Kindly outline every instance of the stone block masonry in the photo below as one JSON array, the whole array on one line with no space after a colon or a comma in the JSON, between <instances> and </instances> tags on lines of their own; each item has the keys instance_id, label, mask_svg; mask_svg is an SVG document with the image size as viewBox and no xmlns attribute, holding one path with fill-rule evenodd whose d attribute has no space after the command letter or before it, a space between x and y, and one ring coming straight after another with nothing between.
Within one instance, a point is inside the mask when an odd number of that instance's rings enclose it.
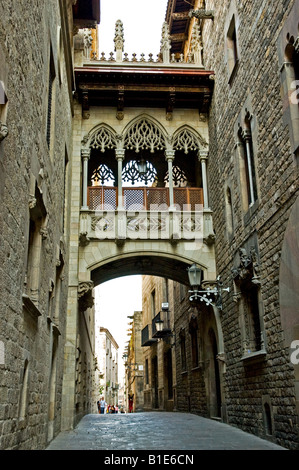
<instances>
[{"instance_id":1,"label":"stone block masonry","mask_svg":"<svg viewBox=\"0 0 299 470\"><path fill-rule=\"evenodd\" d=\"M243 341L248 327L241 301L233 301L232 296L225 302L222 317L222 325L225 344L226 362L226 372L224 382L224 393L228 422L250 432L265 437L289 448L298 448L298 412L296 405L294 366L290 363L289 351L284 344L279 291L280 257L288 220L298 194L298 169L293 152L289 129L283 118L283 105L281 93L279 46L280 34L288 18L295 14L296 2L292 1L279 2L275 1L257 2L225 1L219 5L214 1L215 18L213 23L207 21L203 32L205 60L206 66L215 71L215 89L210 115L210 145L209 166L210 198L216 236L216 249L217 271L233 290L234 285L231 271L236 265L236 255L239 249L254 243L258 247L260 283L258 289L261 333L264 337L266 354L253 363L244 359ZM242 198L242 190L246 185L240 170L241 163L237 145L238 129L246 112L250 114L257 189L257 197L253 207L245 207ZM233 76L230 76L226 61L227 53L226 32L233 17L236 25L236 45L238 58ZM225 204L226 190L230 187L233 215L233 231L229 236L227 230L228 222ZM282 40L286 44L286 36Z\"/></svg>"}]
</instances>

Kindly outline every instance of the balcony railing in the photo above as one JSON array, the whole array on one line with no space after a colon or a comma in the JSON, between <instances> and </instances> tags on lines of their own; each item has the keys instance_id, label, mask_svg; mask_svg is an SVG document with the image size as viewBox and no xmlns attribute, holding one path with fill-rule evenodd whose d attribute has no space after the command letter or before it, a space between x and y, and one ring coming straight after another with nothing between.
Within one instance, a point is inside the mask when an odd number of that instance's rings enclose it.
<instances>
[{"instance_id":1,"label":"balcony railing","mask_svg":"<svg viewBox=\"0 0 299 470\"><path fill-rule=\"evenodd\" d=\"M141 334L141 346L143 347L150 346L157 342L157 339L152 338L151 325L147 325L142 329Z\"/></svg>"},{"instance_id":2,"label":"balcony railing","mask_svg":"<svg viewBox=\"0 0 299 470\"><path fill-rule=\"evenodd\" d=\"M169 315L169 311L161 311L153 318L152 323L152 337L155 338L161 338L167 335L167 334L171 333L170 320ZM163 329L160 331L157 330L156 322L163 321Z\"/></svg>"},{"instance_id":3,"label":"balcony railing","mask_svg":"<svg viewBox=\"0 0 299 470\"><path fill-rule=\"evenodd\" d=\"M166 210L169 206L169 190L168 188L129 187L131 188L123 188L122 192L124 209L129 210L149 210L159 206L159 210ZM113 210L117 210L118 190L116 187L95 186L90 186L88 189L88 206L90 210L100 210L104 209ZM190 205L190 210L194 211L196 205L203 205L203 188L174 188L174 202L182 211L185 205Z\"/></svg>"}]
</instances>

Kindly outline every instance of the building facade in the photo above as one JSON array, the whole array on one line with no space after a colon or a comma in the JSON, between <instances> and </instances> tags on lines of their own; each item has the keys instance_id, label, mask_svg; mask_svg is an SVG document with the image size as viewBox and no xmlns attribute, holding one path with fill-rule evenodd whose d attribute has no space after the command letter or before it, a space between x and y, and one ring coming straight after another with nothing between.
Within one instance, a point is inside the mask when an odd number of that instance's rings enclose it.
<instances>
[{"instance_id":1,"label":"building facade","mask_svg":"<svg viewBox=\"0 0 299 470\"><path fill-rule=\"evenodd\" d=\"M65 370L65 357L67 353L67 306L69 279L69 255L71 224L70 216L73 139L73 27L96 25L100 17L84 15L78 9L83 2L67 1L51 2L26 2L26 8L19 2L1 1L0 38L0 192L1 273L0 328L1 359L0 370L0 449L42 449L64 426L63 410L65 401L70 399L66 390L66 383L70 377L78 390L72 397L72 405L79 417L90 410L93 385L93 353L86 326L92 331L93 319L86 310L79 319L80 333L76 337L73 353L74 361L72 370Z\"/></svg>"},{"instance_id":2,"label":"building facade","mask_svg":"<svg viewBox=\"0 0 299 470\"><path fill-rule=\"evenodd\" d=\"M130 411L129 402L131 398L132 405L131 412L138 412L143 411L144 407L143 380L143 358L141 346L142 315L142 311L135 311L131 318L131 333L127 347L124 354L125 368L125 381L124 385L125 389L126 411Z\"/></svg>"},{"instance_id":3,"label":"building facade","mask_svg":"<svg viewBox=\"0 0 299 470\"><path fill-rule=\"evenodd\" d=\"M173 293L173 281L161 277L143 276L142 292L143 310L143 325L141 343L143 350L144 376L143 384L144 402L144 410L160 410L173 411L177 409L176 405L177 399L175 351L174 346L176 342L175 337L170 335L164 338L159 336L156 330L156 321L163 321L163 328L171 334L174 332L174 317L175 307ZM161 309L165 304L165 310Z\"/></svg>"},{"instance_id":4,"label":"building facade","mask_svg":"<svg viewBox=\"0 0 299 470\"><path fill-rule=\"evenodd\" d=\"M176 336L177 409L197 412L226 422L290 448L298 448L298 362L296 352L298 341L298 308L295 304L298 293L298 242L296 217L298 202L298 53L298 2L256 2L230 1L218 3L212 0L204 3L200 2L185 16L178 12L179 2L169 1L166 17L169 21L172 46L188 54L191 47L190 34L179 35L179 28L192 31L192 22L199 22L202 40L203 64L215 73L215 86L209 113L209 153L208 158L209 200L213 215L217 274L231 291L222 295L221 304L206 304L203 299L191 302L183 287L176 294L174 325ZM204 278L203 288L208 285L208 278Z\"/></svg>"},{"instance_id":5,"label":"building facade","mask_svg":"<svg viewBox=\"0 0 299 470\"><path fill-rule=\"evenodd\" d=\"M108 329L101 326L98 338L99 343L99 347L96 352L97 353L100 379L99 382L98 396L97 400L104 396L107 405L114 405L118 404L118 390L119 386L118 377L118 345Z\"/></svg>"}]
</instances>

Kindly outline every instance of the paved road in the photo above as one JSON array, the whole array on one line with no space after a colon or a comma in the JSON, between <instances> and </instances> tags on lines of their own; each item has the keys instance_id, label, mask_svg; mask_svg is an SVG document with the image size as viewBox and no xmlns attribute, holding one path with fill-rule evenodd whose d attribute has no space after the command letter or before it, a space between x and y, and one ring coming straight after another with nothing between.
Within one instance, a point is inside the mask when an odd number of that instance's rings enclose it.
<instances>
[{"instance_id":1,"label":"paved road","mask_svg":"<svg viewBox=\"0 0 299 470\"><path fill-rule=\"evenodd\" d=\"M74 430L60 433L50 444L46 450L100 450L111 451L168 450L253 450L283 450L283 448L272 443L249 434L229 425L191 414L170 412L144 412L133 414L108 414L104 415L92 414L86 415Z\"/></svg>"}]
</instances>

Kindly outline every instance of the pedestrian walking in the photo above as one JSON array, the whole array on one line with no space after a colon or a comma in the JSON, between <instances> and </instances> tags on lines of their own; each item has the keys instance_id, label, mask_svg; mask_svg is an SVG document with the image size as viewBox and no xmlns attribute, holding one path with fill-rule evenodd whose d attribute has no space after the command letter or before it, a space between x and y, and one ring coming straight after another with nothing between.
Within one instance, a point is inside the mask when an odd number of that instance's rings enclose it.
<instances>
[{"instance_id":1,"label":"pedestrian walking","mask_svg":"<svg viewBox=\"0 0 299 470\"><path fill-rule=\"evenodd\" d=\"M107 404L105 401L104 397L101 398L103 399L101 399L99 404L100 408L100 414L104 414L105 410L105 408Z\"/></svg>"},{"instance_id":2,"label":"pedestrian walking","mask_svg":"<svg viewBox=\"0 0 299 470\"><path fill-rule=\"evenodd\" d=\"M129 399L129 413L132 413L133 412L133 408L134 394L130 393L128 397Z\"/></svg>"}]
</instances>

